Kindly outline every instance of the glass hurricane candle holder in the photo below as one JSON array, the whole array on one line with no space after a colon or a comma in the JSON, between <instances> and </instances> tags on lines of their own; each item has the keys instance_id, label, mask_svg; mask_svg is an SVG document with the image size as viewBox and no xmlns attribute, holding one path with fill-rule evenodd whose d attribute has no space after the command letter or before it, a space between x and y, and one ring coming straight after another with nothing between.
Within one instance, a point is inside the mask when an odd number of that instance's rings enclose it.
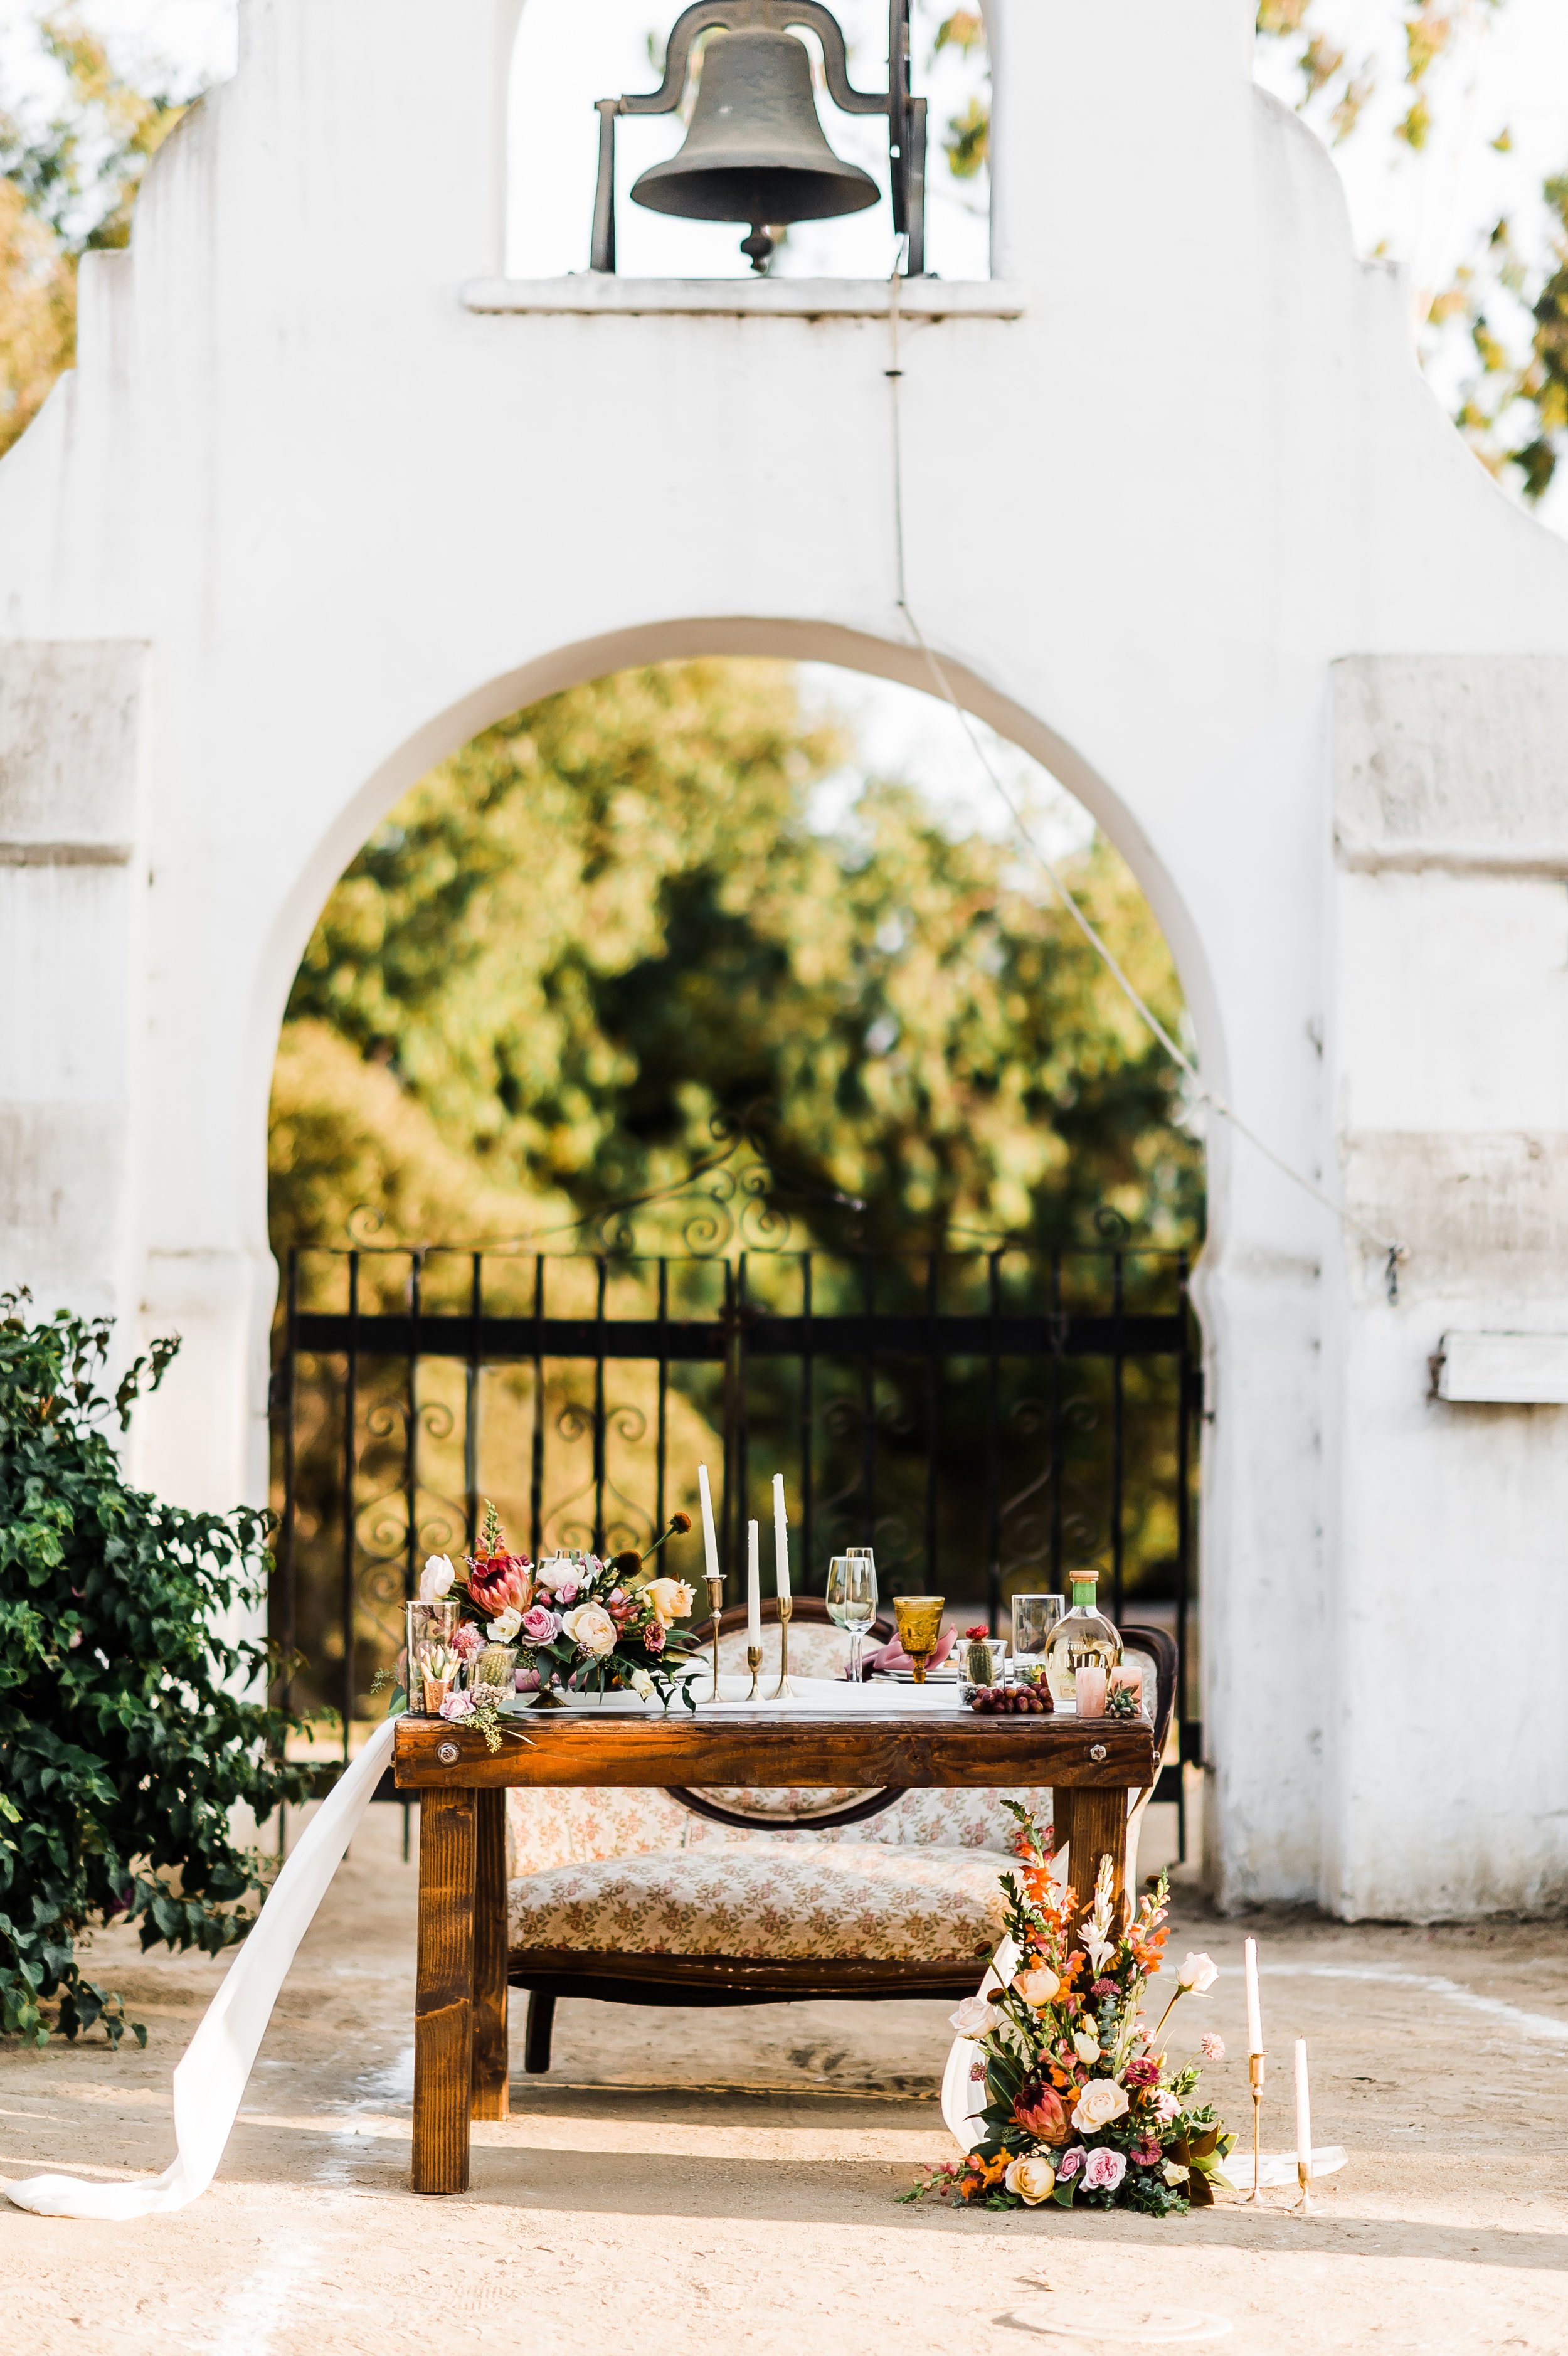
<instances>
[{"instance_id":1,"label":"glass hurricane candle holder","mask_svg":"<svg viewBox=\"0 0 1568 2356\"><path fill-rule=\"evenodd\" d=\"M1063 1597L1053 1593L1015 1595L1012 1599L1012 1652L1015 1661L1042 1659L1056 1624L1065 1610Z\"/></svg>"},{"instance_id":2,"label":"glass hurricane candle holder","mask_svg":"<svg viewBox=\"0 0 1568 2356\"><path fill-rule=\"evenodd\" d=\"M1003 1638L987 1636L979 1638L962 1636L956 1648L961 1698L967 1700L976 1689L999 1687L1005 1681L1008 1647Z\"/></svg>"},{"instance_id":3,"label":"glass hurricane candle holder","mask_svg":"<svg viewBox=\"0 0 1568 2356\"><path fill-rule=\"evenodd\" d=\"M497 1705L513 1696L519 1646L491 1641L475 1659L469 1670L469 1690L477 1696L488 1690Z\"/></svg>"},{"instance_id":4,"label":"glass hurricane candle holder","mask_svg":"<svg viewBox=\"0 0 1568 2356\"><path fill-rule=\"evenodd\" d=\"M433 1602L410 1601L406 1607L407 1689L410 1714L437 1716L442 1702L456 1682L462 1664L452 1644L460 1622L461 1605L458 1601L448 1599Z\"/></svg>"}]
</instances>

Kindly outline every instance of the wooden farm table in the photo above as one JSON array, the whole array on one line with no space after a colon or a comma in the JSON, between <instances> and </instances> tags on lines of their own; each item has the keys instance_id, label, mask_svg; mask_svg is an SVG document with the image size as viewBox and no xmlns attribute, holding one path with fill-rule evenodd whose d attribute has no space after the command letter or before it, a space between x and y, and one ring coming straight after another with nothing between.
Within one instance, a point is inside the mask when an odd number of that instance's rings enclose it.
<instances>
[{"instance_id":1,"label":"wooden farm table","mask_svg":"<svg viewBox=\"0 0 1568 2356\"><path fill-rule=\"evenodd\" d=\"M700 1708L656 1718L529 1714L517 1724L528 1740L507 1739L493 1755L477 1731L438 1720L405 1717L395 1730L395 1784L421 1797L412 2185L421 2194L458 2193L469 2186L469 2121L507 2115L507 1932L504 1811L507 1787L640 1786L1051 1787L1057 1841L1072 1840L1074 1886L1086 1901L1103 1855L1113 1858L1116 1891L1122 1898L1130 1798L1155 1781L1153 1734L1147 1721L880 1710L825 1715Z\"/></svg>"}]
</instances>

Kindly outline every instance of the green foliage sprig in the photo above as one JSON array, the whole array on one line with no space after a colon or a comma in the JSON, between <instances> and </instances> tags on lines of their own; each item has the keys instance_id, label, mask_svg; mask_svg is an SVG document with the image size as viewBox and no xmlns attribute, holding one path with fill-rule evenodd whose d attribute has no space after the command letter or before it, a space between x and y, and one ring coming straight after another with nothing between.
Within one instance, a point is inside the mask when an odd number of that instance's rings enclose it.
<instances>
[{"instance_id":1,"label":"green foliage sprig","mask_svg":"<svg viewBox=\"0 0 1568 2356\"><path fill-rule=\"evenodd\" d=\"M46 2004L68 2039L97 2024L115 2044L129 2027L145 2043L119 1997L81 1975L75 1946L91 1926L124 1918L140 1922L141 1944L218 1952L241 1936L253 1918L240 1903L263 1886L260 1862L234 1841L230 1812L243 1803L260 1823L280 1801L306 1796L306 1772L273 1761L290 1721L250 1696L270 1665L267 1644L223 1633L265 1590L267 1515L247 1507L219 1515L173 1506L128 1484L105 1427L127 1428L135 1400L157 1387L178 1344L160 1341L106 1390L111 1325L61 1312L47 1323L28 1323L25 1293L0 1294L0 2031L41 2045L50 2033Z\"/></svg>"}]
</instances>

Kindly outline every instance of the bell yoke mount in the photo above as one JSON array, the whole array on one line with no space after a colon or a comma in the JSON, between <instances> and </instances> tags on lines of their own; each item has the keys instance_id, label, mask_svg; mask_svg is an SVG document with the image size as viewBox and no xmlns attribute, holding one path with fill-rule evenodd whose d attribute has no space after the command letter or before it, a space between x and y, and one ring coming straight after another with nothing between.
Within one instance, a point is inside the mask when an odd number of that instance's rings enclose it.
<instances>
[{"instance_id":1,"label":"bell yoke mount","mask_svg":"<svg viewBox=\"0 0 1568 2356\"><path fill-rule=\"evenodd\" d=\"M709 32L689 129L678 154L642 173L631 190L634 202L678 217L747 224L751 232L741 246L756 272L764 272L774 246L771 230L792 221L840 216L873 206L880 193L869 175L834 154L817 117L809 52L791 27L805 27L821 40L827 91L840 112L887 116L894 233L907 238L906 273L923 276L926 103L911 92L910 0L891 0L888 91L865 92L851 86L843 29L821 0L695 0L672 27L659 90L599 102L599 162L591 267L607 274L615 271L614 125L617 116L675 113L684 99L696 37Z\"/></svg>"}]
</instances>

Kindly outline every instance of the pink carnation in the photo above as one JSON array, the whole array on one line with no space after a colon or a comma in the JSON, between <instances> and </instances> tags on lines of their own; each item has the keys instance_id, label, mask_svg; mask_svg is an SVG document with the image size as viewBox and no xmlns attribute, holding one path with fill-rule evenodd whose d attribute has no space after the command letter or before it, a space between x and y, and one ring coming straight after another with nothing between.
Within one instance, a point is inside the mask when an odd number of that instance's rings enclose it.
<instances>
[{"instance_id":1,"label":"pink carnation","mask_svg":"<svg viewBox=\"0 0 1568 2356\"><path fill-rule=\"evenodd\" d=\"M1083 2171L1083 2185L1085 2190L1115 2190L1120 2186L1125 2174L1126 2159L1122 2153L1107 2147L1100 2147L1089 2153Z\"/></svg>"},{"instance_id":2,"label":"pink carnation","mask_svg":"<svg viewBox=\"0 0 1568 2356\"><path fill-rule=\"evenodd\" d=\"M1221 2036L1206 2033L1201 2039L1201 2049L1205 2059L1211 2062L1218 2062L1223 2060L1225 2052L1224 2041Z\"/></svg>"},{"instance_id":3,"label":"pink carnation","mask_svg":"<svg viewBox=\"0 0 1568 2356\"><path fill-rule=\"evenodd\" d=\"M476 1625L470 1621L460 1624L451 1639L452 1648L465 1664L473 1661L485 1647L485 1639Z\"/></svg>"}]
</instances>

